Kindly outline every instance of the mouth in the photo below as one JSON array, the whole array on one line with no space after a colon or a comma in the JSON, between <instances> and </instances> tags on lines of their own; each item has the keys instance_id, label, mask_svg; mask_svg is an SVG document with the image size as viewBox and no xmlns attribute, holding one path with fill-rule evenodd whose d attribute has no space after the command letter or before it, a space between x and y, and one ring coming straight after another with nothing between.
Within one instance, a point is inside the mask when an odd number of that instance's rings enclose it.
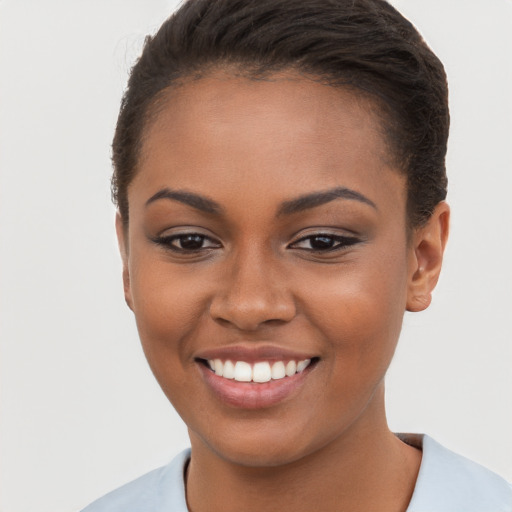
<instances>
[{"instance_id":1,"label":"mouth","mask_svg":"<svg viewBox=\"0 0 512 512\"><path fill-rule=\"evenodd\" d=\"M245 409L259 409L274 406L285 400L292 398L303 385L309 375L320 361L319 357L290 356L261 358L243 357L224 357L219 354L219 357L206 357L196 358L196 362L202 374L204 382L215 397L228 406Z\"/></svg>"},{"instance_id":2,"label":"mouth","mask_svg":"<svg viewBox=\"0 0 512 512\"><path fill-rule=\"evenodd\" d=\"M264 383L292 377L303 372L311 365L315 365L319 358L311 358L296 360L259 361L252 364L244 360L233 361L229 359L224 360L217 358L215 359L198 360L218 376L228 380L233 380L239 382L243 382Z\"/></svg>"}]
</instances>

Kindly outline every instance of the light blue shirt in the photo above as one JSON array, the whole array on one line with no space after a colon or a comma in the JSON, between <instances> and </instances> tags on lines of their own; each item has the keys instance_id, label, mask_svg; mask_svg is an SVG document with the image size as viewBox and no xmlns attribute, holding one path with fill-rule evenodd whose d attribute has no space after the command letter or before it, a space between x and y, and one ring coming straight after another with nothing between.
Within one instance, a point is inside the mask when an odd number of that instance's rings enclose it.
<instances>
[{"instance_id":1,"label":"light blue shirt","mask_svg":"<svg viewBox=\"0 0 512 512\"><path fill-rule=\"evenodd\" d=\"M423 454L419 474L407 512L512 512L512 486L499 476L485 468L448 450L426 435L407 435L398 436L409 444L422 448ZM184 468L190 456L190 450L185 450L173 459L168 465L150 472L110 493L85 508L82 512L188 512L185 495L184 476Z\"/></svg>"}]
</instances>

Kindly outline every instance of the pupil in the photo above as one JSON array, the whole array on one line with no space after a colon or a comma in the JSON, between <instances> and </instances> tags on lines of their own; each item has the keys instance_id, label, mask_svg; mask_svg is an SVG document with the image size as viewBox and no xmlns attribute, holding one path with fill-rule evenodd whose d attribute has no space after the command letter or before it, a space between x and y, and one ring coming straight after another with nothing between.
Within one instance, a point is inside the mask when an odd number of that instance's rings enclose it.
<instances>
[{"instance_id":1,"label":"pupil","mask_svg":"<svg viewBox=\"0 0 512 512\"><path fill-rule=\"evenodd\" d=\"M333 238L326 236L315 236L312 240L311 245L316 249L325 249L332 248L334 243L334 242Z\"/></svg>"},{"instance_id":2,"label":"pupil","mask_svg":"<svg viewBox=\"0 0 512 512\"><path fill-rule=\"evenodd\" d=\"M203 237L199 235L185 235L180 237L180 244L182 248L187 249L198 249L202 247L204 237Z\"/></svg>"}]
</instances>

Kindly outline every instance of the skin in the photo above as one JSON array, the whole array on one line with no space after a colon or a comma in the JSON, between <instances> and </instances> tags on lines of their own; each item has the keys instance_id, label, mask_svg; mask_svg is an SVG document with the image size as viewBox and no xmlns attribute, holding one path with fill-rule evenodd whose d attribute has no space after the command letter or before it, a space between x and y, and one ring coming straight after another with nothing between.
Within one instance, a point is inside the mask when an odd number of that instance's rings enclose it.
<instances>
[{"instance_id":1,"label":"skin","mask_svg":"<svg viewBox=\"0 0 512 512\"><path fill-rule=\"evenodd\" d=\"M448 230L449 207L441 202L427 224L408 235L406 225L406 189L404 176L394 167L371 104L350 92L325 86L288 72L261 82L218 72L170 91L147 131L138 172L128 190L130 217L127 227L118 216L117 227L122 257L126 301L135 315L145 354L160 386L188 426L193 453L187 474L187 502L192 512L252 510L405 511L412 494L422 453L398 440L387 427L384 405L384 377L398 341L404 310L419 311L427 307L439 274ZM205 383L196 355L202 351L232 345L254 347L264 345L311 354L319 359L296 391L276 405L250 410L227 405L216 397ZM288 200L341 186L361 194L367 201L342 197L290 214L278 214ZM179 200L164 197L145 204L162 189L200 194L218 203L221 213L208 213ZM169 236L193 232L203 236L198 251L172 251L182 242ZM314 250L317 234L346 237L337 250Z\"/></svg>"}]
</instances>

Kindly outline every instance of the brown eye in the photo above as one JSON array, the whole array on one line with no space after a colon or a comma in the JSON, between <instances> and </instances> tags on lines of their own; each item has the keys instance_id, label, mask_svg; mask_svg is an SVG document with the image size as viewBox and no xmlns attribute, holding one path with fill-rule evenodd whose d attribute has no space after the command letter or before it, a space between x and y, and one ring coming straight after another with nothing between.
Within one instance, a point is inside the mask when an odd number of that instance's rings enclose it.
<instances>
[{"instance_id":1,"label":"brown eye","mask_svg":"<svg viewBox=\"0 0 512 512\"><path fill-rule=\"evenodd\" d=\"M202 248L206 237L196 234L189 234L185 235L181 235L177 237L173 240L173 245L174 245L181 249L188 250L197 250Z\"/></svg>"},{"instance_id":2,"label":"brown eye","mask_svg":"<svg viewBox=\"0 0 512 512\"><path fill-rule=\"evenodd\" d=\"M336 240L332 237L322 235L311 237L310 242L311 248L315 250L321 250L332 249L336 243Z\"/></svg>"},{"instance_id":3,"label":"brown eye","mask_svg":"<svg viewBox=\"0 0 512 512\"><path fill-rule=\"evenodd\" d=\"M323 252L341 250L346 248L359 242L359 238L325 233L320 233L318 234L310 235L302 238L291 244L290 247L305 250L312 252Z\"/></svg>"},{"instance_id":4,"label":"brown eye","mask_svg":"<svg viewBox=\"0 0 512 512\"><path fill-rule=\"evenodd\" d=\"M178 234L165 236L154 238L153 242L170 250L183 253L188 252L196 252L221 247L221 243L205 235L197 233L182 233Z\"/></svg>"}]
</instances>

